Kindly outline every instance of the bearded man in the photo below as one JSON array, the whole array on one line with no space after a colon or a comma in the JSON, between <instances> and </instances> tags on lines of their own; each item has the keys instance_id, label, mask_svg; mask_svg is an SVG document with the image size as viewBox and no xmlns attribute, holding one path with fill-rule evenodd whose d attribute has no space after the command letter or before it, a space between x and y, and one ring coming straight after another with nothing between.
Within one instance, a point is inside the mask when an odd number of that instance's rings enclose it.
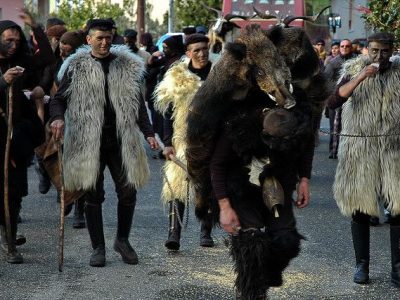
<instances>
[{"instance_id":1,"label":"bearded man","mask_svg":"<svg viewBox=\"0 0 400 300\"><path fill-rule=\"evenodd\" d=\"M165 147L163 153L168 161L166 163L164 168L165 174L165 178L162 193L162 199L169 204L169 234L165 246L171 250L180 250L181 223L183 218L185 206L187 203L189 185L186 172L171 160L174 156L185 163L187 117L189 106L193 97L202 83L207 77L212 67L212 63L209 59L209 55L208 44L209 40L205 35L199 34L193 34L187 37L185 44L187 59L184 60L172 66L164 76L164 78L155 90L156 98L155 109L164 115L164 129L163 140ZM201 225L200 245L204 247L212 247L214 243L211 237L211 230L212 226L211 222L204 221Z\"/></svg>"},{"instance_id":2,"label":"bearded man","mask_svg":"<svg viewBox=\"0 0 400 300\"><path fill-rule=\"evenodd\" d=\"M136 202L136 189L144 185L149 173L145 151L140 136L140 129L154 150L157 146L148 118L141 92L144 70L143 61L124 46L111 46L113 24L110 20L96 19L89 22L87 40L89 47L80 49L66 60L58 73L62 78L57 93L50 105L50 115L54 120L51 125L55 139L62 137L65 128L63 163L65 189L69 191L82 190L86 192L85 212L87 225L93 249L90 261L90 266L101 267L105 266L105 245L102 216L102 203L104 199L104 168L108 167L115 184L118 200L118 221L117 234L113 249L120 254L124 262L130 264L138 264L138 256L128 241Z\"/></svg>"},{"instance_id":3,"label":"bearded man","mask_svg":"<svg viewBox=\"0 0 400 300\"><path fill-rule=\"evenodd\" d=\"M398 186L400 179L400 152L399 148L400 140L399 130L400 126L400 91L397 86L400 81L400 58L396 57L390 60L393 51L394 35L387 33L376 33L368 38L368 57L361 56L344 64L342 71L342 76L338 84L335 98L331 98L329 105L334 108L343 105L342 118L342 133L360 136L355 138L342 135L338 155L339 160L334 183L334 196L341 211L344 215L352 217L351 229L356 259L356 271L354 277L354 283L365 284L369 282L370 240L370 231L369 222L370 216L379 217L379 206L376 199L382 199L391 213L390 230L391 254L392 265L391 280L394 286L400 287L400 192ZM373 138L365 138L361 136L378 136Z\"/></svg>"}]
</instances>

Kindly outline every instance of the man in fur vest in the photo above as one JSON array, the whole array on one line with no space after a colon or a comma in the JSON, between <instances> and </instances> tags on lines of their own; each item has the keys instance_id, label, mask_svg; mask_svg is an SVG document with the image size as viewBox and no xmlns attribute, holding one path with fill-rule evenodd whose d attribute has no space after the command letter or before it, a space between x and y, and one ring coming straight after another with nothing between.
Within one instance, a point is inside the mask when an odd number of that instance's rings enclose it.
<instances>
[{"instance_id":1,"label":"man in fur vest","mask_svg":"<svg viewBox=\"0 0 400 300\"><path fill-rule=\"evenodd\" d=\"M343 103L342 122L343 126L342 133L351 135L364 136L377 136L372 138L342 136L338 156L339 160L334 183L334 196L341 211L344 215L352 217L351 229L356 259L356 271L354 277L354 283L365 284L369 282L370 240L370 233L369 222L370 216L379 216L379 206L376 199L383 199L392 215L390 226L390 234L392 267L391 280L394 286L400 287L400 191L398 187L400 180L400 137L399 133L400 123L400 91L397 86L400 81L400 58L396 57L390 60L393 50L394 36L387 33L376 33L368 38L368 57L361 56L344 64L341 77L338 84L335 98L331 100L330 107L340 107Z\"/></svg>"},{"instance_id":2,"label":"man in fur vest","mask_svg":"<svg viewBox=\"0 0 400 300\"><path fill-rule=\"evenodd\" d=\"M90 47L84 47L66 59L58 74L62 78L57 93L50 105L50 114L53 119L51 125L54 137L59 140L64 134L64 153L63 157L65 189L69 191L82 190L86 192L85 215L93 249L89 265L102 268L105 264L105 245L102 216L102 203L104 199L104 168L108 167L115 184L118 198L118 228L113 250L120 253L124 262L130 264L138 264L137 254L128 241L136 200L136 189L144 185L149 173L145 150L141 142L140 129L153 149L158 148L150 125L141 92L144 73L144 65L142 60L131 52L126 46L111 46L112 34L112 23L108 20L97 19L90 22L86 39Z\"/></svg>"},{"instance_id":3,"label":"man in fur vest","mask_svg":"<svg viewBox=\"0 0 400 300\"><path fill-rule=\"evenodd\" d=\"M212 64L209 60L208 39L205 35L199 34L193 34L188 37L185 42L187 59L176 64L169 69L155 91L156 97L155 108L164 115L164 136L163 140L165 147L163 153L168 161L166 163L164 168L165 174L165 178L162 193L162 199L169 204L169 234L165 246L171 250L179 250L180 246L181 225L188 196L189 182L187 182L187 173L170 159L174 156L186 163L185 150L186 152L186 141L187 117L189 106L193 97L210 72ZM211 237L211 230L212 226L210 222L202 222L201 226L200 245L204 247L212 247L214 243Z\"/></svg>"}]
</instances>

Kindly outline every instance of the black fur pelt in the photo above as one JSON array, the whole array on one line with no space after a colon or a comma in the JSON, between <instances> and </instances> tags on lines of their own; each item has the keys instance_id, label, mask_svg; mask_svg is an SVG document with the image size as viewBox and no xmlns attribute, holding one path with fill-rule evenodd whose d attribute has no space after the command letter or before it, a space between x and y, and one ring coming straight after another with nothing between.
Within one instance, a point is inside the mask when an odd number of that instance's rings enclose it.
<instances>
[{"instance_id":1,"label":"black fur pelt","mask_svg":"<svg viewBox=\"0 0 400 300\"><path fill-rule=\"evenodd\" d=\"M300 242L303 237L295 230L282 232L279 234L275 235L255 229L250 229L247 231L240 231L238 235L231 237L230 244L230 254L234 263L234 270L237 275L235 286L238 291L241 295L241 299L248 300L256 299L260 290L268 290L269 287L278 287L283 284L282 277L282 272L289 264L290 260L297 256L300 250Z\"/></svg>"}]
</instances>

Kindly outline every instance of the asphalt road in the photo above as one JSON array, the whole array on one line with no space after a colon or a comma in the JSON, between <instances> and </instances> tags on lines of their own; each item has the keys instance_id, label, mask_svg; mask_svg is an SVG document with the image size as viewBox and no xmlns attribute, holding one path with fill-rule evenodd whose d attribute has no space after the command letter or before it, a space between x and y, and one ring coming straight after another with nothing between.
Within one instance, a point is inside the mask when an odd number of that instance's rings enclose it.
<instances>
[{"instance_id":1,"label":"asphalt road","mask_svg":"<svg viewBox=\"0 0 400 300\"><path fill-rule=\"evenodd\" d=\"M139 191L131 238L132 243L139 256L139 264L135 266L124 264L112 248L116 230L116 197L110 176L106 175L106 200L103 207L107 254L107 263L105 268L93 268L88 265L91 250L87 229L72 229L72 214L66 218L64 271L59 274L57 258L59 205L56 201L56 193L53 187L47 195L38 194L35 170L29 169L30 195L23 200L22 221L19 231L27 236L27 243L19 248L26 262L21 265L10 265L0 256L0 299L151 299L233 299L234 293L231 263L224 241L225 234L218 228L212 232L217 245L213 248L204 249L199 246L199 225L194 217L192 205L189 210L189 222L181 240L181 251L175 253L167 252L163 245L167 235L167 208L162 205L159 199L162 179L160 171L163 161L152 158L149 150L149 160L153 176L145 189ZM352 282L354 267L354 257L350 232L350 220L340 215L332 196L331 188L335 171L336 161L328 159L328 136L320 134L321 144L316 148L312 181L312 202L307 209L296 210L299 230L308 239L302 243L302 252L291 264L285 273L283 286L269 290L270 299L400 299L400 290L390 286L390 271L389 226L384 224L371 229L371 283L363 287ZM326 127L328 123L324 119L322 127Z\"/></svg>"}]
</instances>

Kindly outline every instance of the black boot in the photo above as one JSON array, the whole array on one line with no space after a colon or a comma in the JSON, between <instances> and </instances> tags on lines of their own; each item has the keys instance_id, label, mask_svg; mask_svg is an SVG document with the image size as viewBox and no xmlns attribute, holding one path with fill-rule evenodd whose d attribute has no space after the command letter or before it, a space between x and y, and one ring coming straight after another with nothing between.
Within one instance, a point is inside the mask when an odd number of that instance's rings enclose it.
<instances>
[{"instance_id":1,"label":"black boot","mask_svg":"<svg viewBox=\"0 0 400 300\"><path fill-rule=\"evenodd\" d=\"M212 227L211 218L207 218L207 220L201 222L200 242L200 246L205 247L212 247L214 246L214 242L211 236Z\"/></svg>"},{"instance_id":2,"label":"black boot","mask_svg":"<svg viewBox=\"0 0 400 300\"><path fill-rule=\"evenodd\" d=\"M369 224L359 224L353 221L351 224L353 244L354 246L356 261L356 270L353 281L358 284L367 284L369 281L369 275L370 245L370 229Z\"/></svg>"},{"instance_id":3,"label":"black boot","mask_svg":"<svg viewBox=\"0 0 400 300\"><path fill-rule=\"evenodd\" d=\"M82 196L81 198L75 201L74 219L73 224L73 228L85 228L84 206L84 199Z\"/></svg>"},{"instance_id":4,"label":"black boot","mask_svg":"<svg viewBox=\"0 0 400 300\"><path fill-rule=\"evenodd\" d=\"M130 244L128 239L131 228L134 211L135 207L135 202L130 206L118 204L118 223L117 236L115 240L114 246L114 250L121 255L122 259L125 263L134 265L138 264L138 256L133 248Z\"/></svg>"},{"instance_id":5,"label":"black boot","mask_svg":"<svg viewBox=\"0 0 400 300\"><path fill-rule=\"evenodd\" d=\"M38 175L39 179L39 192L42 194L47 194L51 186L50 178L49 177L46 170L45 169L41 160L38 160L38 161L35 166L35 169Z\"/></svg>"},{"instance_id":6,"label":"black boot","mask_svg":"<svg viewBox=\"0 0 400 300\"><path fill-rule=\"evenodd\" d=\"M165 247L170 250L179 250L180 246L181 226L180 221L179 223L178 216L182 222L185 208L185 204L180 201L175 199L175 200L169 202L169 229L168 238L165 243Z\"/></svg>"},{"instance_id":7,"label":"black boot","mask_svg":"<svg viewBox=\"0 0 400 300\"><path fill-rule=\"evenodd\" d=\"M102 212L102 208L101 204L86 204L85 211L87 226L89 233L93 250L92 254L90 258L90 266L97 267L105 267L105 245L103 227Z\"/></svg>"},{"instance_id":8,"label":"black boot","mask_svg":"<svg viewBox=\"0 0 400 300\"><path fill-rule=\"evenodd\" d=\"M392 285L400 288L400 226L392 226L391 224L390 228L390 232L391 254L391 261L392 265L391 278Z\"/></svg>"}]
</instances>

